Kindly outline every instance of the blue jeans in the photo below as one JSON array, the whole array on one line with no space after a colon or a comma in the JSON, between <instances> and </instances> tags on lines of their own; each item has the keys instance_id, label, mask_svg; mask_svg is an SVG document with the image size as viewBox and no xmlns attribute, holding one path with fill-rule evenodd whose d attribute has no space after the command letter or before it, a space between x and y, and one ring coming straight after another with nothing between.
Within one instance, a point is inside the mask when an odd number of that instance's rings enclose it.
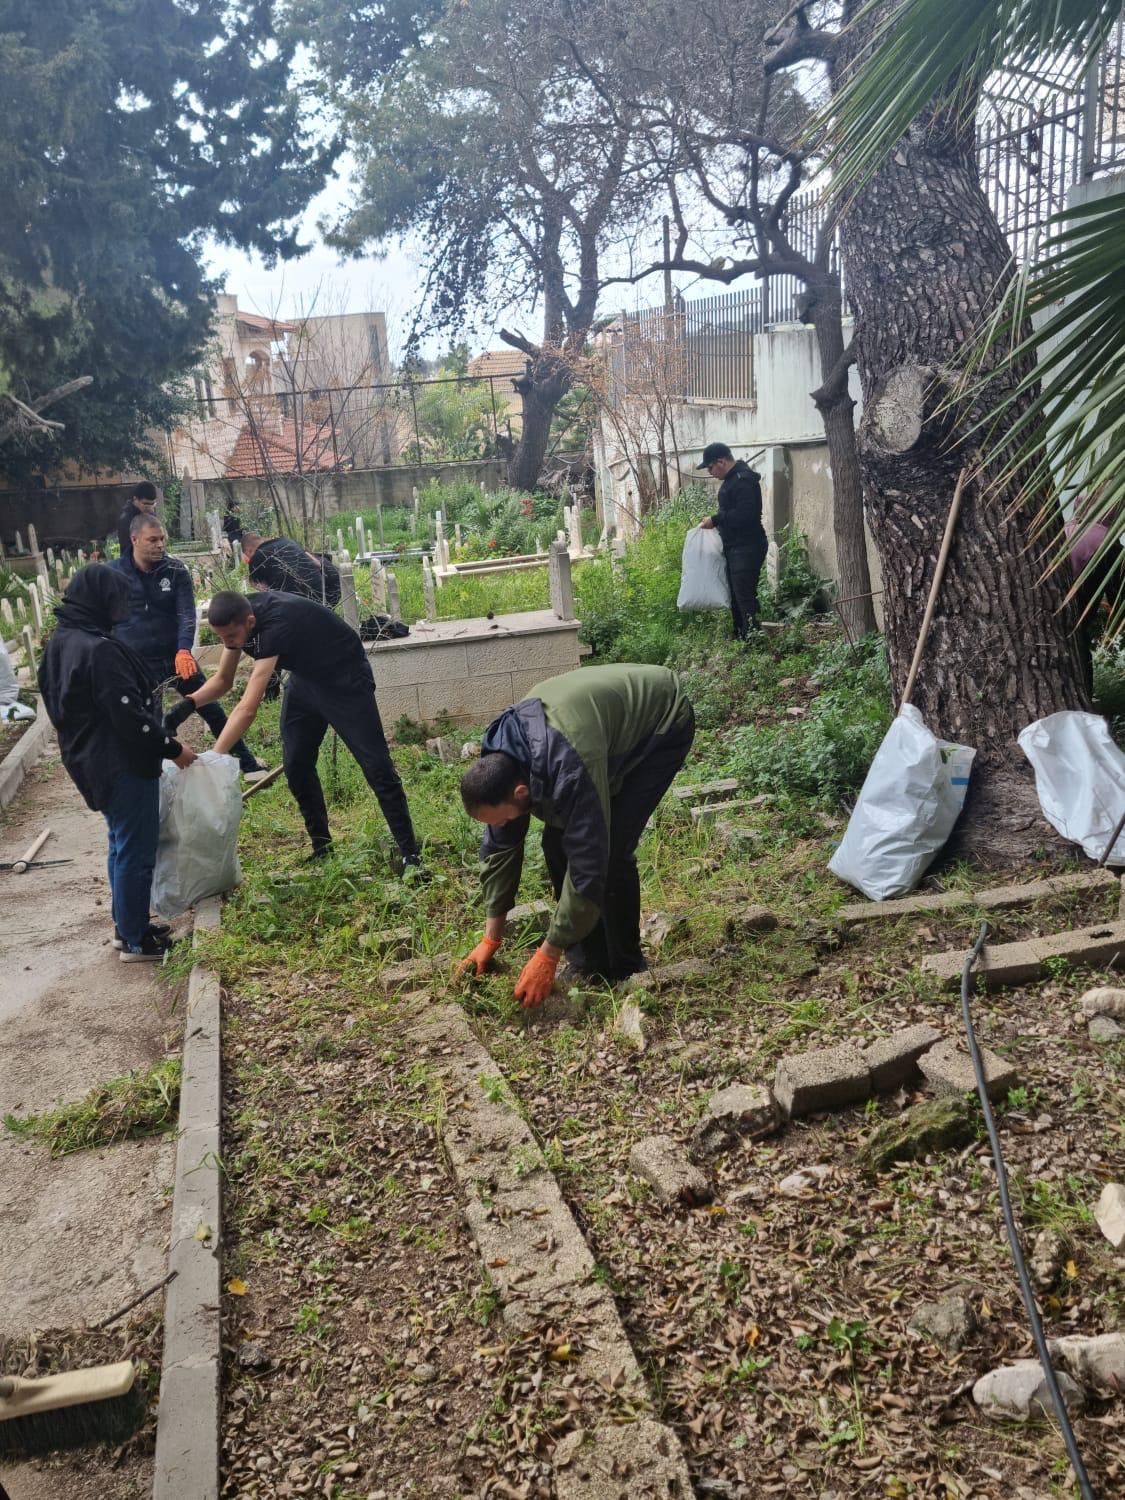
<instances>
[{"instance_id":1,"label":"blue jeans","mask_svg":"<svg viewBox=\"0 0 1125 1500\"><path fill-rule=\"evenodd\" d=\"M110 803L103 811L108 830L108 870L114 922L129 949L138 950L149 924L150 896L159 835L159 779L143 779L123 771L119 778Z\"/></svg>"}]
</instances>

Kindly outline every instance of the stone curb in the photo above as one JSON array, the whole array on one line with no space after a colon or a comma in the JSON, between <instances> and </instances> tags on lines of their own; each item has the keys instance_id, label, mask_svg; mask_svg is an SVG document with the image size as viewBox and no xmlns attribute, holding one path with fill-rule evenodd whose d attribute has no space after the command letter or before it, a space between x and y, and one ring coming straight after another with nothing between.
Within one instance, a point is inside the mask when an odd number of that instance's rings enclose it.
<instances>
[{"instance_id":1,"label":"stone curb","mask_svg":"<svg viewBox=\"0 0 1125 1500\"><path fill-rule=\"evenodd\" d=\"M974 983L981 974L988 989L1032 982L1048 972L1048 964L1054 959L1064 959L1073 964L1105 967L1125 950L1125 921L1112 921L1091 927L1067 931L1042 938L1031 938L1000 945L986 945L974 971ZM958 950L925 957L921 966L922 972L935 976L945 989L959 990L966 951Z\"/></svg>"},{"instance_id":2,"label":"stone curb","mask_svg":"<svg viewBox=\"0 0 1125 1500\"><path fill-rule=\"evenodd\" d=\"M0 808L6 808L14 799L20 788L27 773L43 752L53 732L53 728L46 714L41 698L36 698L37 718L0 763Z\"/></svg>"},{"instance_id":3,"label":"stone curb","mask_svg":"<svg viewBox=\"0 0 1125 1500\"><path fill-rule=\"evenodd\" d=\"M1052 877L1020 885L989 888L972 894L960 891L932 893L886 901L853 903L839 907L833 919L846 928L861 926L872 921L893 920L906 916L918 916L967 907L994 910L1024 907L1038 900L1071 893L1095 893L1118 886L1118 878L1111 870L1100 869Z\"/></svg>"},{"instance_id":4,"label":"stone curb","mask_svg":"<svg viewBox=\"0 0 1125 1500\"><path fill-rule=\"evenodd\" d=\"M218 1500L221 1402L221 997L218 976L197 964L190 973L186 1003L183 1066L168 1270L177 1273L166 1291L163 1353L157 1424L153 1500ZM193 936L221 925L221 900L214 896L200 903L195 912Z\"/></svg>"},{"instance_id":5,"label":"stone curb","mask_svg":"<svg viewBox=\"0 0 1125 1500\"><path fill-rule=\"evenodd\" d=\"M586 1500L618 1493L592 1484L590 1464L596 1470L611 1449L614 1473L630 1472L645 1479L647 1495L690 1495L693 1491L679 1441L671 1429L649 1419L616 1426L612 1414L614 1397L626 1396L634 1406L649 1401L646 1383L608 1289L594 1278L595 1265L589 1247L496 1064L458 1005L436 1003L423 993L409 1031L418 1057L441 1078L446 1101L438 1124L446 1159L464 1200L467 1221L502 1306L504 1321L516 1337L542 1317L585 1331L573 1371L607 1393L605 1411L584 1411L586 1458L576 1464L574 1444L566 1447L555 1476L559 1500Z\"/></svg>"}]
</instances>

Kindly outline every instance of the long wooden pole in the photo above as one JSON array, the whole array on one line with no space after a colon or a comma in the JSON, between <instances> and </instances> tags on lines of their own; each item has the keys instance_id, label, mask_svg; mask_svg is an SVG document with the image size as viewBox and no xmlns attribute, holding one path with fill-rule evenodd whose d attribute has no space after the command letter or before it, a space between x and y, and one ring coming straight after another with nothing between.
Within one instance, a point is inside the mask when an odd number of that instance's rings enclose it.
<instances>
[{"instance_id":1,"label":"long wooden pole","mask_svg":"<svg viewBox=\"0 0 1125 1500\"><path fill-rule=\"evenodd\" d=\"M900 705L900 709L910 703L916 679L935 610L937 598L941 585L959 512L967 470L963 467L958 477L946 524L941 546L913 658Z\"/></svg>"}]
</instances>

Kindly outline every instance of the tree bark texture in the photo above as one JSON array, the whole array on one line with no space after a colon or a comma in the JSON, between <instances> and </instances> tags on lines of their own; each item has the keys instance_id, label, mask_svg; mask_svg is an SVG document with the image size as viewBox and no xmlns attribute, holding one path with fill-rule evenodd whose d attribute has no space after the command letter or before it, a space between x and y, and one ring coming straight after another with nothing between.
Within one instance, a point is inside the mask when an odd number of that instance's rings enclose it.
<instances>
[{"instance_id":1,"label":"tree bark texture","mask_svg":"<svg viewBox=\"0 0 1125 1500\"><path fill-rule=\"evenodd\" d=\"M1009 249L979 184L972 134L933 114L921 119L855 199L841 226L845 282L856 316L855 346L864 399L858 444L867 515L883 565L886 639L896 707L909 669L958 473L978 457L965 435L979 411L942 405L951 388L946 377L1010 275ZM1013 493L992 488L985 476L969 481L912 700L935 734L977 747L970 799L957 836L959 850L1004 865L1026 857L1054 836L1041 816L1029 767L1014 741L1029 722L1058 710L1088 708L1081 641L1073 611L1063 605L1067 581L1060 572L1043 578L1043 555L1051 539L1029 541L1034 506L1013 507Z\"/></svg>"},{"instance_id":2,"label":"tree bark texture","mask_svg":"<svg viewBox=\"0 0 1125 1500\"><path fill-rule=\"evenodd\" d=\"M855 404L848 390L848 362L845 356L839 286L837 282L829 288L809 287L812 298L810 317L816 335L824 382L812 395L823 422L833 481L833 523L841 599L840 610L849 634L854 640L876 630L865 530L863 493L853 414Z\"/></svg>"},{"instance_id":3,"label":"tree bark texture","mask_svg":"<svg viewBox=\"0 0 1125 1500\"><path fill-rule=\"evenodd\" d=\"M523 409L521 434L508 467L508 482L513 488L532 490L539 481L550 438L551 424L557 407L570 388L571 376L568 364L553 353L539 353L530 357L527 374L512 382L522 398Z\"/></svg>"}]
</instances>

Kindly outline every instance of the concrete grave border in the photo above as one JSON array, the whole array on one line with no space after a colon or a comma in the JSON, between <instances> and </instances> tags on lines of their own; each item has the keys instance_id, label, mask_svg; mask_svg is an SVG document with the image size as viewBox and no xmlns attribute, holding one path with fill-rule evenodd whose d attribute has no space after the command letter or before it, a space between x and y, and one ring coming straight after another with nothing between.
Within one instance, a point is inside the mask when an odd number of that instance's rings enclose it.
<instances>
[{"instance_id":1,"label":"concrete grave border","mask_svg":"<svg viewBox=\"0 0 1125 1500\"><path fill-rule=\"evenodd\" d=\"M874 921L887 920L964 908L977 908L988 911L1027 906L1039 900L1072 893L1095 894L1119 885L1118 876L1108 869L1095 869L1046 878L1028 883L989 888L972 893L959 891L925 893L895 900L851 903L841 906L831 918L846 928L859 927Z\"/></svg>"},{"instance_id":2,"label":"concrete grave border","mask_svg":"<svg viewBox=\"0 0 1125 1500\"><path fill-rule=\"evenodd\" d=\"M53 733L53 728L46 714L41 697L36 699L37 717L0 763L0 808L5 808L11 804L21 787L27 773L40 757Z\"/></svg>"},{"instance_id":3,"label":"concrete grave border","mask_svg":"<svg viewBox=\"0 0 1125 1500\"><path fill-rule=\"evenodd\" d=\"M600 1468L607 1453L651 1487L643 1492L670 1496L693 1493L683 1452L673 1430L649 1418L619 1426L611 1415L618 1395L651 1405L646 1382L609 1290L594 1278L595 1264L583 1234L492 1056L478 1039L459 1004L437 1003L424 991L412 998L418 1006L408 1032L421 1059L440 1077L446 1099L437 1124L446 1160L463 1198L466 1220L502 1306L504 1320L515 1338L535 1324L537 1313L557 1322L571 1322L591 1330L572 1368L607 1394L604 1412L584 1411L587 1430L562 1446L554 1469L558 1500L583 1500L609 1492L595 1486L588 1465ZM587 1462L574 1462L586 1443Z\"/></svg>"},{"instance_id":4,"label":"concrete grave border","mask_svg":"<svg viewBox=\"0 0 1125 1500\"><path fill-rule=\"evenodd\" d=\"M176 1273L164 1297L164 1338L155 1451L153 1500L218 1500L220 1477L221 1389L221 1198L221 990L217 974L197 963L190 972L186 1002L182 1078L168 1269ZM221 925L221 899L213 896L199 903L194 914L193 937Z\"/></svg>"}]
</instances>

